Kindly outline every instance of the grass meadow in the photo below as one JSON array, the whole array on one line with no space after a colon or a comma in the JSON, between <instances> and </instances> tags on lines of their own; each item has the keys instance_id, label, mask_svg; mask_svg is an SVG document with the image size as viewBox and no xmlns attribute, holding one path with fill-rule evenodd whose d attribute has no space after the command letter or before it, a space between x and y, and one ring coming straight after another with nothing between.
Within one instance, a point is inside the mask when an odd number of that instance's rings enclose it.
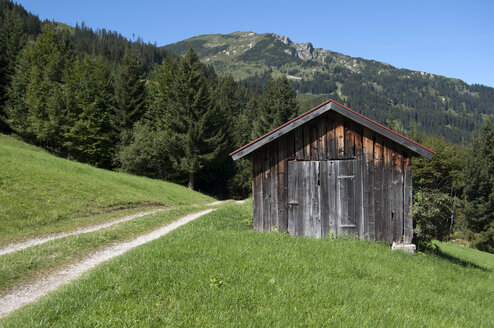
<instances>
[{"instance_id":1,"label":"grass meadow","mask_svg":"<svg viewBox=\"0 0 494 328\"><path fill-rule=\"evenodd\" d=\"M101 169L87 165L59 158L10 136L0 134L0 247L10 243L40 235L69 230L107 220L111 218L151 208L210 203L215 199L175 184Z\"/></svg>"},{"instance_id":2,"label":"grass meadow","mask_svg":"<svg viewBox=\"0 0 494 328\"><path fill-rule=\"evenodd\" d=\"M110 227L89 233L71 236L55 240L19 251L0 256L0 296L4 295L11 289L20 284L24 284L63 266L80 261L86 256L118 242L123 242L154 230L190 213L200 211L210 206L202 206L186 205L173 208L166 208L161 212L114 225Z\"/></svg>"},{"instance_id":3,"label":"grass meadow","mask_svg":"<svg viewBox=\"0 0 494 328\"><path fill-rule=\"evenodd\" d=\"M341 238L333 239L294 238L284 233L265 234L251 231L251 203L243 205L225 205L216 211L186 225L159 239L137 248L98 267L78 280L5 318L0 323L5 327L235 327L490 327L494 321L494 256L456 245L438 243L439 250L434 253L407 254L390 250L390 246L380 243Z\"/></svg>"}]
</instances>

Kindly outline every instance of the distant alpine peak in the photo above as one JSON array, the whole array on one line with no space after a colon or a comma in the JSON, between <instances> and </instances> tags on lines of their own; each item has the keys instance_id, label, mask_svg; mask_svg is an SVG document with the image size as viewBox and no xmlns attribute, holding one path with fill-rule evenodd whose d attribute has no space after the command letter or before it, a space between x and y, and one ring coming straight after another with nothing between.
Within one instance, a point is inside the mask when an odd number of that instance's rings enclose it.
<instances>
[{"instance_id":1,"label":"distant alpine peak","mask_svg":"<svg viewBox=\"0 0 494 328\"><path fill-rule=\"evenodd\" d=\"M275 34L276 33L271 34L274 39L279 41L292 49L285 49L284 52L289 54L297 58L304 60L310 60L314 59L314 48L312 43L308 42L299 44L291 41L289 37Z\"/></svg>"},{"instance_id":2,"label":"distant alpine peak","mask_svg":"<svg viewBox=\"0 0 494 328\"><path fill-rule=\"evenodd\" d=\"M283 43L288 46L292 45L293 42L291 41L289 37L275 34L276 33L272 33L273 38L280 41Z\"/></svg>"}]
</instances>

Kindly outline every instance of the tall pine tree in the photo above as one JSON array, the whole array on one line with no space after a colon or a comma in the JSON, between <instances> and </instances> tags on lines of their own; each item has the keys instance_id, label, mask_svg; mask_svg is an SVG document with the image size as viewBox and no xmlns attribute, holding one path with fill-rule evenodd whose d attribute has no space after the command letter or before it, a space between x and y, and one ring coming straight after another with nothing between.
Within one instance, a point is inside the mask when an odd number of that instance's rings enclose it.
<instances>
[{"instance_id":1,"label":"tall pine tree","mask_svg":"<svg viewBox=\"0 0 494 328\"><path fill-rule=\"evenodd\" d=\"M65 146L70 157L82 162L89 163L101 167L108 168L112 167L112 161L117 141L117 130L114 123L114 91L108 67L101 57L93 59L87 55L82 59L78 59L75 63L66 88L67 108L67 123L64 127Z\"/></svg>"},{"instance_id":2,"label":"tall pine tree","mask_svg":"<svg viewBox=\"0 0 494 328\"><path fill-rule=\"evenodd\" d=\"M115 106L116 112L115 114L116 124L121 134L123 139L125 139L125 135L129 133L135 123L140 120L146 109L146 105L145 101L146 97L145 79L142 73L142 62L140 57L128 49L116 71L115 80Z\"/></svg>"},{"instance_id":3,"label":"tall pine tree","mask_svg":"<svg viewBox=\"0 0 494 328\"><path fill-rule=\"evenodd\" d=\"M64 114L63 86L67 68L71 65L72 59L71 45L66 35L58 35L50 27L45 26L42 33L38 36L35 43L27 45L21 53L9 93L9 99L7 110L8 121L12 129L27 140L38 145L56 152L60 151L62 143L61 127Z\"/></svg>"},{"instance_id":4,"label":"tall pine tree","mask_svg":"<svg viewBox=\"0 0 494 328\"><path fill-rule=\"evenodd\" d=\"M1 23L0 36L0 131L8 131L9 129L6 120L5 105L8 98L8 90L13 75L14 75L16 59L18 54L25 44L26 39L23 33L23 23L19 15L13 11L6 11Z\"/></svg>"},{"instance_id":5,"label":"tall pine tree","mask_svg":"<svg viewBox=\"0 0 494 328\"><path fill-rule=\"evenodd\" d=\"M226 151L227 141L223 127L221 111L213 103L211 90L208 83L205 70L194 50L190 49L179 62L178 68L171 81L172 85L168 90L168 98L165 102L164 124L169 140L168 148L170 159L176 169L187 174L188 178L188 187L194 190L196 176L204 166L216 160Z\"/></svg>"},{"instance_id":6,"label":"tall pine tree","mask_svg":"<svg viewBox=\"0 0 494 328\"><path fill-rule=\"evenodd\" d=\"M296 95L292 85L288 79L284 76L276 82L270 77L269 77L264 86L259 104L258 116L254 123L254 136L258 137L285 123L296 116L298 112L298 104L296 100Z\"/></svg>"},{"instance_id":7,"label":"tall pine tree","mask_svg":"<svg viewBox=\"0 0 494 328\"><path fill-rule=\"evenodd\" d=\"M481 129L475 133L472 143L471 152L467 162L465 194L467 199L466 216L468 227L474 234L473 245L482 250L494 253L494 129L490 121L485 121Z\"/></svg>"}]
</instances>

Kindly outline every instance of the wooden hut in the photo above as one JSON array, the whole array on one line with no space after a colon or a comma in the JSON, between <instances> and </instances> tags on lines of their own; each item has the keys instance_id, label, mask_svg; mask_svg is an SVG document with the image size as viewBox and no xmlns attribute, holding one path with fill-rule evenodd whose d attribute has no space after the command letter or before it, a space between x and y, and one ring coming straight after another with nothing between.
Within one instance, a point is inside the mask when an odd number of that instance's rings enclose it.
<instances>
[{"instance_id":1,"label":"wooden hut","mask_svg":"<svg viewBox=\"0 0 494 328\"><path fill-rule=\"evenodd\" d=\"M413 236L413 227L410 209L412 202L412 167L411 156L417 154L430 158L434 155L433 151L397 133L334 101L329 100L288 122L230 154L234 160L245 157L251 157L253 170L253 228L260 231L286 231L295 236L326 237L330 235L355 234L364 239L384 241L390 243L410 244Z\"/></svg>"}]
</instances>

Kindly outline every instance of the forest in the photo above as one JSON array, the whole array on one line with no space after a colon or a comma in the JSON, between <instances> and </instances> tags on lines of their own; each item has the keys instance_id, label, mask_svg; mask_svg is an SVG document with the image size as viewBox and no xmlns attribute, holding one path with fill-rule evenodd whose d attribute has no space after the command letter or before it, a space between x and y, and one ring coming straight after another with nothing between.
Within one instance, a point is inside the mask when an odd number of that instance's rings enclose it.
<instances>
[{"instance_id":1,"label":"forest","mask_svg":"<svg viewBox=\"0 0 494 328\"><path fill-rule=\"evenodd\" d=\"M211 65L204 65L191 47L182 57L140 40L130 41L116 32L101 30L94 31L83 24L71 27L55 22L43 21L11 1L1 0L0 8L0 132L15 135L58 156L104 168L175 182L220 198L245 198L251 191L251 163L245 160L235 162L228 156L230 152L287 121L306 110L308 105L297 100L295 89L328 93L336 91L336 82L331 80L312 86L307 82L292 82L285 77L275 80L269 75L235 82L231 76L219 76ZM425 134L414 121L421 112L410 112L405 125L402 117L381 113L388 126L436 151L434 159L414 158L414 213L417 243L425 245L432 239L445 240L453 239L488 252L494 252L494 128L488 118L468 139L456 134L450 139ZM347 83L343 91L346 96L359 92L359 97L334 99L365 113L367 109L380 106L381 97L371 89L353 88ZM475 127L471 120L455 122L470 130ZM408 87L404 81L397 89ZM432 121L425 127L435 129ZM427 97L419 101L427 102Z\"/></svg>"}]
</instances>

